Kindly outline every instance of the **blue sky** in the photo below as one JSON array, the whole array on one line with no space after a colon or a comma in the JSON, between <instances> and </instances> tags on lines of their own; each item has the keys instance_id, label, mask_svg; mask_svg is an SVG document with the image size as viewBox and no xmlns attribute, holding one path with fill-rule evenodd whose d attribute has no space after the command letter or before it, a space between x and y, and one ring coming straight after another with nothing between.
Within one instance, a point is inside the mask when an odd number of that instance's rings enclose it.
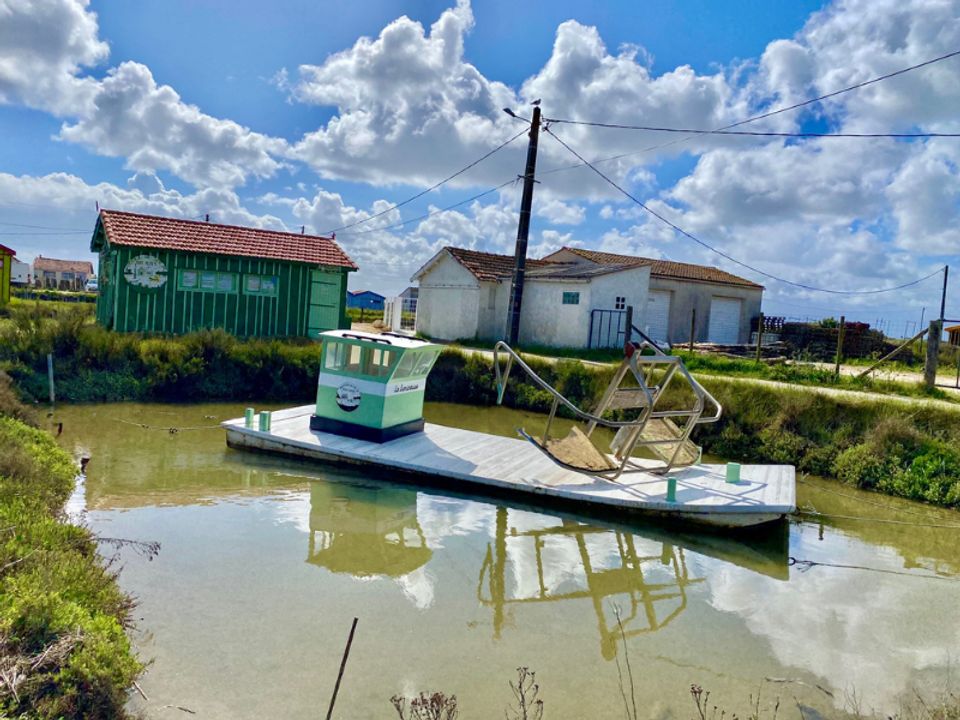
<instances>
[{"instance_id":1,"label":"blue sky","mask_svg":"<svg viewBox=\"0 0 960 720\"><path fill-rule=\"evenodd\" d=\"M37 254L85 258L97 201L108 207L236 223L322 232L363 220L450 174L519 130L498 108L523 108L537 96L549 117L691 127L714 127L829 91L960 48L960 4L951 1L735 2L682 1L585 3L429 2L120 2L0 0L0 223L0 240L28 259ZM725 252L773 275L831 289L870 289L902 284L960 259L960 155L957 140L877 141L688 140L648 153L635 151L668 141L660 134L560 126L555 132L590 159L636 153L601 166L651 207ZM843 313L871 321L885 316L893 332L904 332L940 295L936 279L895 294L849 297L808 291L758 275L675 235L583 168L544 175L537 189L530 247L535 255L567 244L716 265L767 285L765 311L801 317ZM475 203L396 229L337 236L362 268L350 284L390 292L401 290L414 270L445 244L509 253L515 235L518 189L510 186ZM755 126L765 130L958 131L960 60L954 60ZM522 137L469 173L416 202L351 229L373 230L458 202L522 172ZM565 166L573 158L547 137L541 145L540 171Z\"/></svg>"}]
</instances>

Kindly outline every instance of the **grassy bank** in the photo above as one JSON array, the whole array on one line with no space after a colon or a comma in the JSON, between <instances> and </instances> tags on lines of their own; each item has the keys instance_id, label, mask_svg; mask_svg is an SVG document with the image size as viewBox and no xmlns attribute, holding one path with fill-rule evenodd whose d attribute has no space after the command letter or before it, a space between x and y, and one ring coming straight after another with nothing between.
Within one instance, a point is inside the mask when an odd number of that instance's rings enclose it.
<instances>
[{"instance_id":1,"label":"grassy bank","mask_svg":"<svg viewBox=\"0 0 960 720\"><path fill-rule=\"evenodd\" d=\"M0 693L0 717L73 718L123 718L127 692L142 669L131 650L125 631L130 619L131 601L119 589L114 577L97 556L93 537L86 529L64 522L61 511L72 490L76 469L70 457L57 446L52 437L28 423L34 421L29 410L18 404L7 377L0 374L0 481Z\"/></svg>"}]
</instances>

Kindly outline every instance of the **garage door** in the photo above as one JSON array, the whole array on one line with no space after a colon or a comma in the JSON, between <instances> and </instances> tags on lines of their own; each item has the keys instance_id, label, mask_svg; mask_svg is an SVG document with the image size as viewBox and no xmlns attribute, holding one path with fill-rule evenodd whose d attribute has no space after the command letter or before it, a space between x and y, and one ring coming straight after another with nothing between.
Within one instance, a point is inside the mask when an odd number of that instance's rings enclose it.
<instances>
[{"instance_id":1,"label":"garage door","mask_svg":"<svg viewBox=\"0 0 960 720\"><path fill-rule=\"evenodd\" d=\"M671 291L649 291L648 296L646 314L647 333L655 342L666 343L668 339L669 318L671 295Z\"/></svg>"},{"instance_id":2,"label":"garage door","mask_svg":"<svg viewBox=\"0 0 960 720\"><path fill-rule=\"evenodd\" d=\"M738 299L714 297L711 302L708 333L708 342L727 344L736 344L739 340L739 332L742 300Z\"/></svg>"}]
</instances>

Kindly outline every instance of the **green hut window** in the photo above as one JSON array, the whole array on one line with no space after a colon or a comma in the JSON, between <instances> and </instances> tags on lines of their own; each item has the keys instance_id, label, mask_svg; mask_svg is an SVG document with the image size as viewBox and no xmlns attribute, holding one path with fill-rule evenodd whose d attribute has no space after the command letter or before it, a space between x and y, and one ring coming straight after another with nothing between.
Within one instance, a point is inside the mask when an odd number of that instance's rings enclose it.
<instances>
[{"instance_id":1,"label":"green hut window","mask_svg":"<svg viewBox=\"0 0 960 720\"><path fill-rule=\"evenodd\" d=\"M178 277L178 288L182 290L194 290L210 292L236 293L238 288L238 274L232 273L197 270L180 270Z\"/></svg>"},{"instance_id":2,"label":"green hut window","mask_svg":"<svg viewBox=\"0 0 960 720\"><path fill-rule=\"evenodd\" d=\"M395 353L388 350L372 349L365 349L364 374L381 377L389 375L395 357Z\"/></svg>"},{"instance_id":3,"label":"green hut window","mask_svg":"<svg viewBox=\"0 0 960 720\"><path fill-rule=\"evenodd\" d=\"M255 275L249 274L244 276L243 290L245 294L272 297L277 296L278 281L278 277L269 275Z\"/></svg>"},{"instance_id":4,"label":"green hut window","mask_svg":"<svg viewBox=\"0 0 960 720\"><path fill-rule=\"evenodd\" d=\"M360 368L362 351L361 347L344 343L334 342L328 341L329 345L326 353L324 366L326 369L342 371L359 372Z\"/></svg>"}]
</instances>

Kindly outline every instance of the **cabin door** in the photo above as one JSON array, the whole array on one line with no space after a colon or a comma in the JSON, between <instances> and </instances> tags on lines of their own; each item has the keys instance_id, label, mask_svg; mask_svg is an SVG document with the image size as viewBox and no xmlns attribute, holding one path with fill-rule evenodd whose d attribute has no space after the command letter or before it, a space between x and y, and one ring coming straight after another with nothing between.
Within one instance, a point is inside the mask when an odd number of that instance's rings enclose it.
<instances>
[{"instance_id":1,"label":"cabin door","mask_svg":"<svg viewBox=\"0 0 960 720\"><path fill-rule=\"evenodd\" d=\"M338 328L340 317L340 305L342 296L341 287L343 276L340 272L330 272L318 270L312 270L311 275L308 311L307 336L315 339L321 332Z\"/></svg>"}]
</instances>

